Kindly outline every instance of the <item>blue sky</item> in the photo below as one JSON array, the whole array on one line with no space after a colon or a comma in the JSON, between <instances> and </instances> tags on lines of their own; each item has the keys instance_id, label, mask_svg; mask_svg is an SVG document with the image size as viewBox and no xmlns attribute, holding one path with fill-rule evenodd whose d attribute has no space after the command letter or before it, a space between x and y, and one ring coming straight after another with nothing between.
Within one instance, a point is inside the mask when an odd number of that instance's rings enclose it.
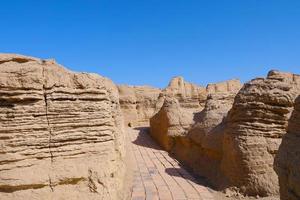
<instances>
[{"instance_id":1,"label":"blue sky","mask_svg":"<svg viewBox=\"0 0 300 200\"><path fill-rule=\"evenodd\" d=\"M95 72L108 77L117 83L125 83L135 85L150 85L160 87L166 86L171 77L178 75L184 76L186 80L202 85L234 78L239 78L244 82L258 76L265 76L270 69L289 71L300 74L300 0L147 0L10 0L1 2L0 13L0 52L24 54L44 58L54 58L60 63L70 69L76 71Z\"/></svg>"}]
</instances>

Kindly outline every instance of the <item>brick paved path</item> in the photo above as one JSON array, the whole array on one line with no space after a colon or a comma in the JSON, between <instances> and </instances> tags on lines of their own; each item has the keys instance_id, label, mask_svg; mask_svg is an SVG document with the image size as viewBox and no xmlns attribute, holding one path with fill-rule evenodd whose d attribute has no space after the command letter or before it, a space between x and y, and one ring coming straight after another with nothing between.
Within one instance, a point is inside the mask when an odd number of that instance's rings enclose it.
<instances>
[{"instance_id":1,"label":"brick paved path","mask_svg":"<svg viewBox=\"0 0 300 200\"><path fill-rule=\"evenodd\" d=\"M146 129L128 129L128 133L131 146L131 150L134 156L134 172L132 194L131 193L132 200L212 200L214 199L210 191L205 187L200 185L187 171L183 169L177 161L169 156L167 152L163 151L152 139L146 131Z\"/></svg>"}]
</instances>

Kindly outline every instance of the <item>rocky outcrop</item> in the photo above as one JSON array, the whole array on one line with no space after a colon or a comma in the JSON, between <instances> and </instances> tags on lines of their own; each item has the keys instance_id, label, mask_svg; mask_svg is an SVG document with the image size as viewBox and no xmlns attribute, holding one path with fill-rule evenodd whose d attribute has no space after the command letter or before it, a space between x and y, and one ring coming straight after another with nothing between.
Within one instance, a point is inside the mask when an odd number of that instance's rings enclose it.
<instances>
[{"instance_id":1,"label":"rocky outcrop","mask_svg":"<svg viewBox=\"0 0 300 200\"><path fill-rule=\"evenodd\" d=\"M256 196L266 196L278 194L278 179L273 167L274 158L277 153L282 137L286 132L288 121L291 115L295 99L300 93L300 76L294 74L271 71L266 78L258 78L246 83L241 90L241 86L235 80L225 83L212 84L207 86L206 92L208 96L205 104L205 108L200 112L189 115L188 119L194 118L192 124L190 120L181 127L182 115L189 109L184 109L179 103L175 103L171 110L168 103L165 103L159 113L151 119L151 135L171 153L175 155L181 162L185 164L198 174L206 177L217 189L235 188L240 192L247 195ZM169 121L177 121L177 123L169 123ZM168 141L166 145L160 141ZM178 113L174 112L178 109Z\"/></svg>"},{"instance_id":2,"label":"rocky outcrop","mask_svg":"<svg viewBox=\"0 0 300 200\"><path fill-rule=\"evenodd\" d=\"M274 167L279 177L280 191L280 195L282 200L299 200L300 198L300 156L300 95L296 101L293 113L289 121L288 130L286 135L284 136L277 155L276 155Z\"/></svg>"},{"instance_id":3,"label":"rocky outcrop","mask_svg":"<svg viewBox=\"0 0 300 200\"><path fill-rule=\"evenodd\" d=\"M206 89L200 86L190 83L186 82L182 77L175 77L170 81L169 86L162 90L147 86L132 86L122 85L118 86L119 91L120 95L120 102L122 110L125 120L125 125L140 126L146 125L149 126L149 122L150 118L154 116L160 109L163 105L167 97L173 98L177 99L181 107L190 111L191 112L198 112L202 110L204 106L207 95Z\"/></svg>"},{"instance_id":4,"label":"rocky outcrop","mask_svg":"<svg viewBox=\"0 0 300 200\"><path fill-rule=\"evenodd\" d=\"M160 95L158 102L157 108L159 109L162 107L165 97L172 97L176 98L179 102L181 107L185 109L188 109L194 112L198 112L202 110L205 104L207 93L205 88L185 81L182 77L174 77L170 82L168 86L164 89Z\"/></svg>"},{"instance_id":5,"label":"rocky outcrop","mask_svg":"<svg viewBox=\"0 0 300 200\"><path fill-rule=\"evenodd\" d=\"M223 156L221 165L222 171L228 180L228 186L237 186L243 194L252 195L266 196L278 193L278 179L273 169L273 164L274 158L278 150L282 137L286 132L289 117L293 108L294 100L299 92L300 77L293 74L270 71L267 78L257 78L245 84L236 97L232 108L228 115L227 119L223 145Z\"/></svg>"},{"instance_id":6,"label":"rocky outcrop","mask_svg":"<svg viewBox=\"0 0 300 200\"><path fill-rule=\"evenodd\" d=\"M133 86L119 85L118 88L120 96L120 103L122 111L124 117L124 121L125 125L130 124L134 126L141 125L149 125L149 120L153 115L157 109L156 107L159 94L161 93L161 90L159 89L147 86Z\"/></svg>"},{"instance_id":7,"label":"rocky outcrop","mask_svg":"<svg viewBox=\"0 0 300 200\"><path fill-rule=\"evenodd\" d=\"M58 65L52 60L42 60L23 56L7 54L0 54L0 176L0 193L1 199L122 199L122 194L124 167L123 161L124 151L124 142L122 130L122 120L119 103L118 90L111 81L96 74L78 73L73 73Z\"/></svg>"},{"instance_id":8,"label":"rocky outcrop","mask_svg":"<svg viewBox=\"0 0 300 200\"><path fill-rule=\"evenodd\" d=\"M208 97L207 98L204 109L200 112L193 111L195 110L183 108L175 97L166 99L161 109L150 121L150 132L153 138L163 147L183 163L199 175L207 177L210 182L215 185L220 182L222 177L220 173L220 164L222 156L223 131L225 126L223 122L228 112L231 108L236 94L242 85L237 80L214 84L210 84L207 88ZM234 84L234 88L230 86Z\"/></svg>"},{"instance_id":9,"label":"rocky outcrop","mask_svg":"<svg viewBox=\"0 0 300 200\"><path fill-rule=\"evenodd\" d=\"M188 111L181 108L179 103L177 99L173 97L166 97L163 105L159 112L150 119L150 131L151 135L165 150L170 151L174 147L176 138L184 136L186 134L193 122L193 113Z\"/></svg>"},{"instance_id":10,"label":"rocky outcrop","mask_svg":"<svg viewBox=\"0 0 300 200\"><path fill-rule=\"evenodd\" d=\"M205 107L203 111L197 114L196 118L196 122L193 126L189 131L187 137L188 135L189 142L185 142L177 145L177 152L178 158L192 168L194 172L201 176L203 176L207 178L209 182L217 188L223 184L223 176L220 171L220 165L223 153L223 142L224 130L226 126L225 121L228 112L231 108L233 104L235 96L238 91L234 91L230 92L227 92L211 94L208 96L207 101ZM180 150L185 143L185 147L182 149L187 149L187 153L183 154ZM192 152L191 149L195 149Z\"/></svg>"},{"instance_id":11,"label":"rocky outcrop","mask_svg":"<svg viewBox=\"0 0 300 200\"><path fill-rule=\"evenodd\" d=\"M237 79L233 79L231 80L230 80L222 82L210 84L207 85L206 89L207 93L211 94L216 93L224 93L228 92L230 93L234 93L240 90L242 86L241 82Z\"/></svg>"}]
</instances>

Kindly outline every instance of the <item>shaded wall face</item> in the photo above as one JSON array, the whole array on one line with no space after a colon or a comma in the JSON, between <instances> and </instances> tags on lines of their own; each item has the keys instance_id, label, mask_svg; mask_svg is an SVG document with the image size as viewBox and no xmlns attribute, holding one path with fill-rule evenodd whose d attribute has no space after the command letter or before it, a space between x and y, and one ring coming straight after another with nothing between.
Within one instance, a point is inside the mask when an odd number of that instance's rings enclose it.
<instances>
[{"instance_id":1,"label":"shaded wall face","mask_svg":"<svg viewBox=\"0 0 300 200\"><path fill-rule=\"evenodd\" d=\"M223 184L223 176L220 169L220 164L222 157L223 151L222 147L224 130L225 126L224 121L228 111L231 109L236 93L234 92L222 92L209 94L204 108L201 112L194 115L194 123L185 136L179 138L175 138L175 144L172 150L176 157L191 168L198 175L206 177L209 183L216 188L220 188Z\"/></svg>"},{"instance_id":2,"label":"shaded wall face","mask_svg":"<svg viewBox=\"0 0 300 200\"><path fill-rule=\"evenodd\" d=\"M300 198L300 170L299 172L300 160L299 156L300 154L300 95L296 101L294 109L291 117L289 123L287 134L283 138L283 140L280 146L278 154L276 156L274 164L274 168L277 173L279 178L280 190L280 195L282 200L295 200Z\"/></svg>"},{"instance_id":3,"label":"shaded wall face","mask_svg":"<svg viewBox=\"0 0 300 200\"><path fill-rule=\"evenodd\" d=\"M204 109L200 112L192 111L188 108L182 106L181 102L176 97L166 98L160 110L155 116L151 118L151 135L156 141L179 160L199 175L207 177L210 183L216 186L222 182L222 176L219 169L222 156L222 146L224 125L223 120L233 103L236 92L230 91L231 92L225 91L209 94Z\"/></svg>"}]
</instances>

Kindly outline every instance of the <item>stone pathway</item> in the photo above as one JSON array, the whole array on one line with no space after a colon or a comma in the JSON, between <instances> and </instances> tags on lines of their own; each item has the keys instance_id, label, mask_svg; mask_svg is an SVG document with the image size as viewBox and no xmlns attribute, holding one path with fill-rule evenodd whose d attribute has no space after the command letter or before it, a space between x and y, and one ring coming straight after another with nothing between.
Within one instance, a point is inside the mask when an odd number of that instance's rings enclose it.
<instances>
[{"instance_id":1,"label":"stone pathway","mask_svg":"<svg viewBox=\"0 0 300 200\"><path fill-rule=\"evenodd\" d=\"M146 131L146 129L141 128L139 129L128 129L128 133L132 152L135 160L133 165L134 169L133 185L131 197L132 200L214 200L213 196L209 190L204 186L198 184L196 180L184 169L180 165L176 160L169 156L167 152L163 151L152 139Z\"/></svg>"}]
</instances>

